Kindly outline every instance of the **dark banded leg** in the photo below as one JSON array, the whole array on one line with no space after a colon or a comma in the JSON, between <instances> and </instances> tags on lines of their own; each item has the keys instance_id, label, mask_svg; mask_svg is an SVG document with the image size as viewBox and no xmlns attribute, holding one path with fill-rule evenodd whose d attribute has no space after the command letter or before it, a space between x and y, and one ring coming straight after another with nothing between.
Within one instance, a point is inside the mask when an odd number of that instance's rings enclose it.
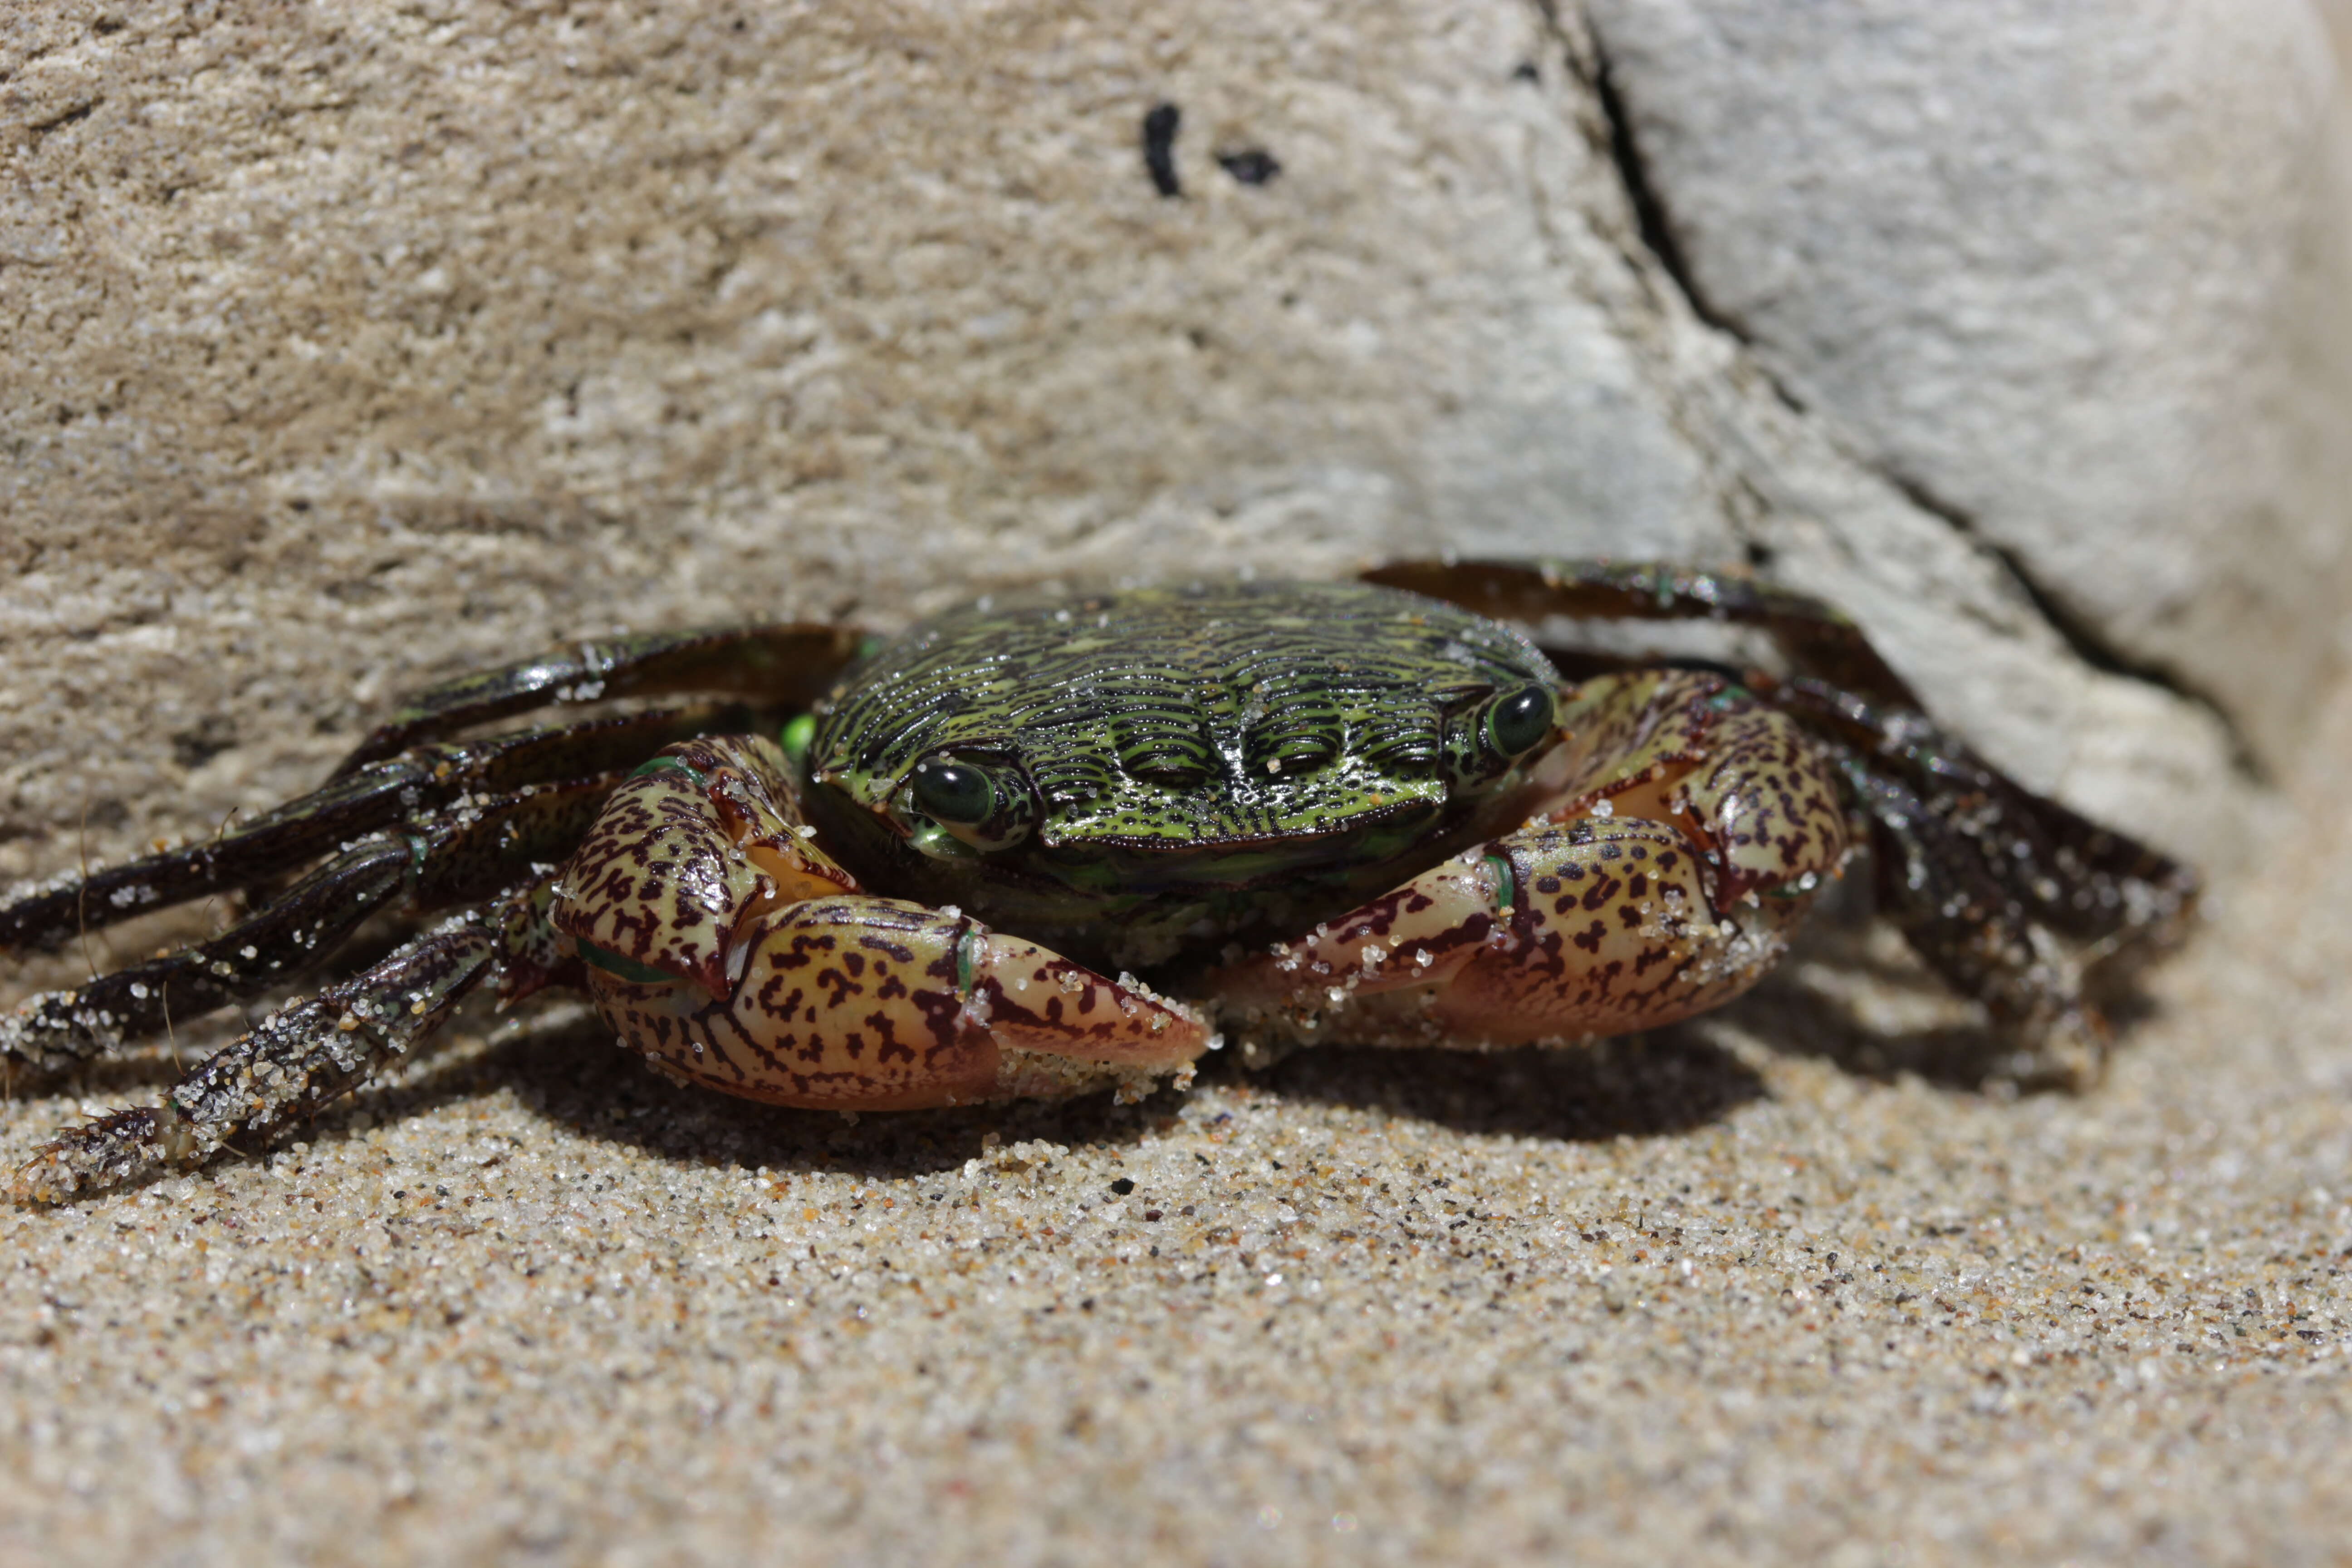
<instances>
[{"instance_id":1,"label":"dark banded leg","mask_svg":"<svg viewBox=\"0 0 2352 1568\"><path fill-rule=\"evenodd\" d=\"M804 710L814 702L856 656L866 639L854 630L814 624L647 634L583 645L574 652L555 654L451 679L410 698L389 721L373 731L337 770L338 778L413 747L482 723L539 709L628 697L669 695L736 696L782 709Z\"/></svg>"},{"instance_id":2,"label":"dark banded leg","mask_svg":"<svg viewBox=\"0 0 2352 1568\"><path fill-rule=\"evenodd\" d=\"M2095 1076L2105 1055L2108 1033L2099 1012L2084 998L2084 951L2033 918L1991 875L1979 849L1948 818L1900 782L1854 763L1849 776L1871 826L1879 913L1900 929L1913 950L1954 989L1982 1003L1998 1033L2032 1053L2039 1069L2078 1083Z\"/></svg>"},{"instance_id":3,"label":"dark banded leg","mask_svg":"<svg viewBox=\"0 0 2352 1568\"><path fill-rule=\"evenodd\" d=\"M1748 672L1742 682L1827 742L1838 758L1857 808L1869 819L1881 909L1928 965L1962 994L1982 1001L2001 1033L2074 1076L2083 1076L2103 1055L2105 1026L2084 996L2085 973L2126 948L2156 949L2178 932L2195 906L2199 883L2192 870L2019 785L1934 721L1852 621L1814 599L1742 577L1607 562L1549 561L1527 563L1410 563L1369 574L1370 580L1457 602L1484 613L1528 619L1560 616L1711 620L1763 628L1774 636L1801 672L1786 679ZM1581 678L1614 666L1605 658L1571 670Z\"/></svg>"},{"instance_id":4,"label":"dark banded leg","mask_svg":"<svg viewBox=\"0 0 2352 1568\"><path fill-rule=\"evenodd\" d=\"M470 990L494 971L500 952L496 914L476 909L407 943L362 974L283 1009L194 1069L156 1105L118 1112L63 1134L16 1171L9 1193L19 1201L61 1202L82 1192L139 1179L163 1168L191 1168L236 1139L265 1140L292 1121L314 1115L439 1026Z\"/></svg>"},{"instance_id":5,"label":"dark banded leg","mask_svg":"<svg viewBox=\"0 0 2352 1568\"><path fill-rule=\"evenodd\" d=\"M740 728L747 714L740 707L705 704L451 744L421 746L345 774L322 788L203 843L106 868L0 909L0 950L53 951L77 935L144 912L277 878L402 822L418 822L467 797L499 796L526 787L624 770L681 738Z\"/></svg>"},{"instance_id":6,"label":"dark banded leg","mask_svg":"<svg viewBox=\"0 0 2352 1568\"><path fill-rule=\"evenodd\" d=\"M1913 950L1952 987L1983 1004L1997 1031L2030 1053L2025 1075L2082 1082L2095 1075L2106 1054L2108 1028L2086 991L2102 966L2120 952L2158 951L2176 938L2195 907L2199 880L2190 869L2023 788L1919 713L1885 710L1807 678L1779 684L1759 678L1754 682L1780 709L1827 738L1838 752L1854 801L1870 824L1879 913L1902 931Z\"/></svg>"},{"instance_id":7,"label":"dark banded leg","mask_svg":"<svg viewBox=\"0 0 2352 1568\"><path fill-rule=\"evenodd\" d=\"M469 900L531 874L534 865L562 860L585 833L622 774L615 773L478 801L459 816L406 831L377 835L318 868L247 919L214 939L100 976L76 989L37 994L0 1019L0 1058L48 1068L105 1054L126 1040L155 1034L172 1018L188 1019L219 1006L258 995L323 963L368 916L404 900L427 910Z\"/></svg>"},{"instance_id":8,"label":"dark banded leg","mask_svg":"<svg viewBox=\"0 0 2352 1568\"><path fill-rule=\"evenodd\" d=\"M1923 811L1941 822L2006 897L2058 933L2084 943L2143 941L2158 945L2175 935L2195 907L2200 883L2193 870L2118 832L2099 826L2008 777L1923 713L1879 705L1817 679L1803 677L1783 682L1751 676L1749 683L1777 707L1851 749L1870 774L1902 787L1906 803L1880 791L1891 814L1907 818Z\"/></svg>"},{"instance_id":9,"label":"dark banded leg","mask_svg":"<svg viewBox=\"0 0 2352 1568\"><path fill-rule=\"evenodd\" d=\"M403 838L381 838L329 861L249 918L213 939L99 976L72 990L39 993L0 1019L0 1058L49 1069L107 1054L128 1041L158 1033L173 1018L184 1021L266 990L278 974L331 954L367 917L399 897L409 874L413 851Z\"/></svg>"},{"instance_id":10,"label":"dark banded leg","mask_svg":"<svg viewBox=\"0 0 2352 1568\"><path fill-rule=\"evenodd\" d=\"M1884 660L1854 622L1821 600L1745 576L1688 570L1656 563L1549 558L1528 562L1424 561L1394 563L1365 574L1365 580L1455 603L1480 614L1536 622L1551 616L1668 620L1702 620L1756 626L1771 634L1801 669L1879 702L1915 709L1920 705L1908 685Z\"/></svg>"}]
</instances>

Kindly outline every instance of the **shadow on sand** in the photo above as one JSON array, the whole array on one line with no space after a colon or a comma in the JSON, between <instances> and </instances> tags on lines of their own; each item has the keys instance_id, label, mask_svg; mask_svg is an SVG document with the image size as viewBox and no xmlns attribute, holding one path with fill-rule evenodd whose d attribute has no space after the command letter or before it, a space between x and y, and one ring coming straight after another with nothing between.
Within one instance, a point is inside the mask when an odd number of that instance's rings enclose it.
<instances>
[{"instance_id":1,"label":"shadow on sand","mask_svg":"<svg viewBox=\"0 0 2352 1568\"><path fill-rule=\"evenodd\" d=\"M1231 1053L1202 1063L1202 1084L1251 1084L1276 1095L1425 1121L1465 1133L1576 1141L1674 1136L1719 1121L1770 1093L1754 1051L1824 1060L1849 1073L1885 1082L1909 1075L1951 1091L2000 1094L2057 1086L1958 1004L1906 954L1833 925L1749 996L1706 1020L1580 1047L1478 1051L1324 1047L1299 1050L1264 1072L1245 1073ZM1072 1146L1128 1144L1170 1125L1184 1097L1167 1089L1129 1106L1101 1094L1072 1100L851 1117L761 1105L668 1082L618 1048L594 1016L576 1006L506 1026L427 1055L401 1079L364 1089L299 1134L314 1143L341 1142L362 1128L509 1089L548 1121L593 1139L634 1146L666 1161L749 1168L848 1172L881 1179L911 1179L955 1169L982 1152L989 1133L1007 1144L1035 1138ZM150 1100L190 1065L233 1037L234 1021L218 1017L181 1034L178 1053L156 1044L70 1074L74 1094ZM2137 1018L2129 995L2109 1001L2118 1025ZM17 1093L66 1086L19 1083Z\"/></svg>"}]
</instances>

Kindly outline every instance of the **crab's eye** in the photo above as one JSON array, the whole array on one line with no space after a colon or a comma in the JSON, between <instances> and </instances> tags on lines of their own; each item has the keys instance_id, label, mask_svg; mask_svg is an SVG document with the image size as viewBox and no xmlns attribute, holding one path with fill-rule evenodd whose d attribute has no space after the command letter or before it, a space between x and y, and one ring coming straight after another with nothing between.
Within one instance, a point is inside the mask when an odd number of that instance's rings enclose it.
<instances>
[{"instance_id":1,"label":"crab's eye","mask_svg":"<svg viewBox=\"0 0 2352 1568\"><path fill-rule=\"evenodd\" d=\"M1036 794L1016 765L995 766L943 754L921 762L908 774L903 795L893 808L911 847L928 856L950 859L1008 849L1027 837L1041 813Z\"/></svg>"},{"instance_id":2,"label":"crab's eye","mask_svg":"<svg viewBox=\"0 0 2352 1568\"><path fill-rule=\"evenodd\" d=\"M937 758L918 764L910 777L912 795L919 810L943 825L974 826L987 819L996 805L996 791L985 771L970 763Z\"/></svg>"},{"instance_id":3,"label":"crab's eye","mask_svg":"<svg viewBox=\"0 0 2352 1568\"><path fill-rule=\"evenodd\" d=\"M1546 687L1531 685L1500 698L1489 708L1486 721L1486 741L1502 756L1515 756L1533 749L1551 732L1554 716L1554 694Z\"/></svg>"}]
</instances>

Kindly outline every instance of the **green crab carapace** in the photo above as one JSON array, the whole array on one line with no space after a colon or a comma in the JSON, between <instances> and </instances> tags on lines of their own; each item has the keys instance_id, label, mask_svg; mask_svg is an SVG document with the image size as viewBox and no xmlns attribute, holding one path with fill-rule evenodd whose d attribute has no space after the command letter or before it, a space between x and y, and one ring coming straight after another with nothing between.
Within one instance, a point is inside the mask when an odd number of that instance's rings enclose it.
<instances>
[{"instance_id":1,"label":"green crab carapace","mask_svg":"<svg viewBox=\"0 0 2352 1568\"><path fill-rule=\"evenodd\" d=\"M213 840L39 889L0 910L0 945L27 950L153 905L265 887L244 919L214 939L29 1001L0 1024L0 1056L57 1070L201 1011L331 973L341 942L377 911L446 912L377 963L288 1003L150 1106L63 1133L20 1170L19 1194L49 1198L205 1158L320 1110L426 1035L485 980L509 1003L553 984L585 987L622 1044L675 1077L781 1105L866 1110L1150 1087L1233 1033L1255 1041L1478 1046L1582 1039L1668 1023L1729 1000L1769 969L1823 889L1867 850L1884 917L2014 1041L2069 1061L2095 1059L2105 1037L2081 973L2094 957L2175 929L2195 899L2189 871L2015 784L1934 723L1850 621L1813 601L1743 577L1586 562L1401 564L1353 584L1244 584L969 605L883 641L841 627L793 626L643 637L533 660L433 688L399 711L319 791ZM1713 618L1772 633L1788 668L1643 667L1540 647L1517 625L1581 616ZM480 735L496 720L582 703L600 708L583 722Z\"/></svg>"}]
</instances>

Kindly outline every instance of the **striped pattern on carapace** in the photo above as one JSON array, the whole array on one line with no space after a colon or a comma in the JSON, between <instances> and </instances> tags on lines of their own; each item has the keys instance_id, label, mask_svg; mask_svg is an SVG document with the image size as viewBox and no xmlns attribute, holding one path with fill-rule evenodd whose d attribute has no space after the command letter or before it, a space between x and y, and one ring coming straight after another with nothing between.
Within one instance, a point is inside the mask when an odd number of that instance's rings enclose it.
<instances>
[{"instance_id":1,"label":"striped pattern on carapace","mask_svg":"<svg viewBox=\"0 0 2352 1568\"><path fill-rule=\"evenodd\" d=\"M1461 730L1476 702L1498 691L1558 682L1549 664L1520 633L1430 599L1358 584L1277 584L1132 592L1100 599L964 608L927 623L855 672L823 711L809 757L811 777L870 810L887 800L925 757L969 756L1019 776L1042 805L1034 837L1049 848L1085 844L1184 850L1328 835L1375 816L1423 818L1501 778L1513 760L1486 757Z\"/></svg>"}]
</instances>

